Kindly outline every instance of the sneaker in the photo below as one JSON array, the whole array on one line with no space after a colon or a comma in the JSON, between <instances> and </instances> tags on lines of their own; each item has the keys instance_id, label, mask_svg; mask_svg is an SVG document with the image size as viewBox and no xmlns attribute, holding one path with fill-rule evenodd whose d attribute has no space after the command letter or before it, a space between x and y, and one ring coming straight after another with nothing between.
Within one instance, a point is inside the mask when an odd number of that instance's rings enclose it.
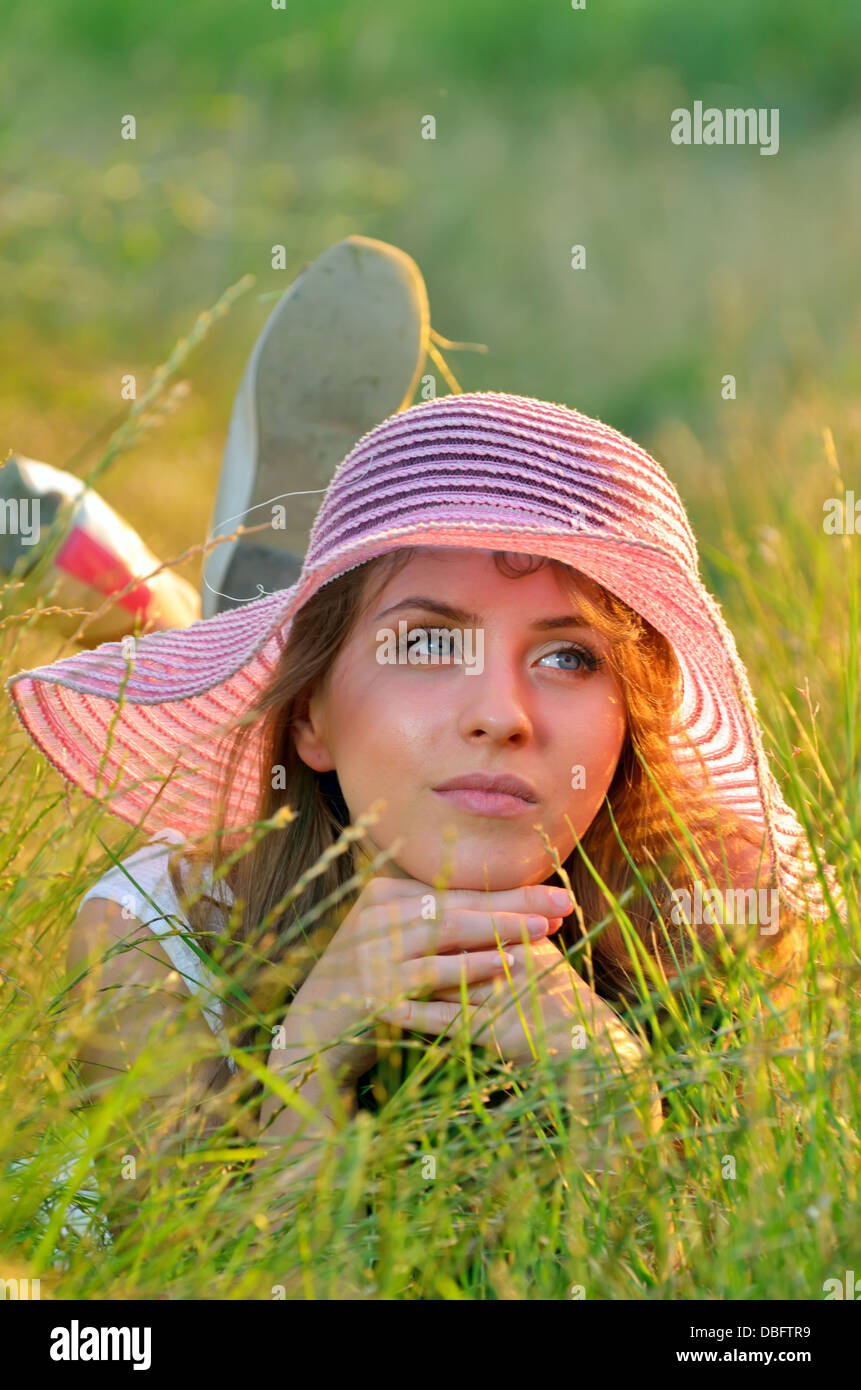
<instances>
[{"instance_id":1,"label":"sneaker","mask_svg":"<svg viewBox=\"0 0 861 1390\"><path fill-rule=\"evenodd\" d=\"M291 585L298 578L311 527L336 466L363 435L388 416L411 405L426 355L430 328L427 291L417 264L397 246L353 235L332 246L304 269L275 306L256 342L235 398L209 538L266 522L267 528L214 547L206 558L202 582L203 617Z\"/></svg>"},{"instance_id":2,"label":"sneaker","mask_svg":"<svg viewBox=\"0 0 861 1390\"><path fill-rule=\"evenodd\" d=\"M111 594L130 588L85 628L81 641L88 645L119 638L135 631L185 627L200 617L200 598L191 584L168 570L146 579L161 563L136 532L92 489L87 489L79 478L45 463L17 455L0 467L0 573L16 581L29 579L32 595L49 596L50 606L96 612ZM68 515L63 539L50 564L40 568L39 561L45 557L54 524L63 509ZM50 614L52 625L70 637L85 620L80 614Z\"/></svg>"}]
</instances>

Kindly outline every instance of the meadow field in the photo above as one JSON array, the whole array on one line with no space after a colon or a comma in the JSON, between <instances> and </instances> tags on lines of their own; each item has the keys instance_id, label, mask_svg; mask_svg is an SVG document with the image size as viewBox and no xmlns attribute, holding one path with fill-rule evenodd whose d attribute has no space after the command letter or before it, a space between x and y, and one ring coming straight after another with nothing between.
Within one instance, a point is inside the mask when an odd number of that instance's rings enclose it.
<instances>
[{"instance_id":1,"label":"meadow field","mask_svg":"<svg viewBox=\"0 0 861 1390\"><path fill-rule=\"evenodd\" d=\"M743 957L730 968L727 1012L704 1028L693 980L663 1003L665 1023L654 1030L648 1069L668 1111L661 1133L635 1150L624 1134L636 1097L623 1077L606 1076L579 1115L554 1067L538 1067L505 1106L484 1106L499 1080L493 1061L463 1042L405 1055L375 1112L363 1111L324 1162L296 1218L277 1230L264 1186L250 1181L254 1147L211 1135L178 1157L156 1123L136 1140L150 1179L122 1232L109 1244L97 1234L124 1197L117 1129L151 1070L170 1065L161 1043L84 1116L75 1086L76 1026L64 964L68 927L82 893L141 837L65 786L20 732L4 689L0 717L0 1278L40 1277L43 1296L97 1299L824 1299L827 1281L860 1268L859 817L858 559L861 528L825 529L830 500L861 500L861 114L857 78L861 9L734 1L695 12L678 0L573 9L565 3L465 0L426 5L322 0L298 14L268 6L152 0L145 13L112 0L6 0L0 67L7 111L0 132L0 459L17 452L87 476L165 561L203 544L234 390L258 330L289 279L333 241L355 232L401 245L424 270L436 332L487 351L447 350L437 389L502 390L564 403L630 434L662 463L679 489L700 542L702 576L721 604L751 678L773 768L786 798L835 869L848 910L810 928L809 962L799 992L800 1040L790 1043ZM780 150L671 144L670 111L694 102L780 110ZM54 631L25 583L0 589L2 679L75 650ZM139 383L134 407L120 397L128 373ZM226 312L199 319L239 283ZM656 1020L647 988L635 1021ZM586 269L572 269L572 245L586 246ZM271 248L286 247L286 271L272 269ZM197 585L198 552L178 567ZM135 115L135 141L120 136L126 115ZM420 135L425 116L436 118L435 140ZM170 362L148 400L144 388Z\"/></svg>"}]
</instances>

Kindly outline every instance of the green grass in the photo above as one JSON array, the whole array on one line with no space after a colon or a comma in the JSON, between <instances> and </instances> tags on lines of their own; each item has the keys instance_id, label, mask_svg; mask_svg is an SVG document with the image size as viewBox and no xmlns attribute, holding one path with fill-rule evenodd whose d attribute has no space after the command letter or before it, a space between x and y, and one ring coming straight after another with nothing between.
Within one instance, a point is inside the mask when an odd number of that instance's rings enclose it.
<instances>
[{"instance_id":1,"label":"green grass","mask_svg":"<svg viewBox=\"0 0 861 1390\"><path fill-rule=\"evenodd\" d=\"M43 1290L63 1297L213 1298L286 1297L455 1298L669 1298L815 1298L856 1259L858 1231L858 945L857 560L852 537L831 537L815 526L815 502L839 487L832 434L817 436L817 411L810 401L794 432L784 429L771 461L771 495L754 477L755 447L730 434L713 508L716 524L707 565L752 672L782 789L816 839L824 839L850 907L811 930L810 965L801 987L802 1043L783 1045L780 1015L770 1008L742 955L730 966L728 1008L705 1023L692 979L686 981L649 1051L648 1076L668 1106L662 1132L643 1145L626 1138L625 1122L643 1099L633 1082L611 1072L580 1094L576 1056L506 1076L489 1053L464 1041L395 1048L375 1099L330 1145L317 1176L288 1226L278 1231L267 1181L251 1179L255 1142L228 1130L190 1138L179 1151L155 1119L118 1145L115 1135L147 1079L184 1066L189 1056L179 1037L155 1039L121 1081L105 1087L84 1123L73 1068L81 1016L68 1002L64 965L66 931L81 894L107 862L96 836L123 855L136 837L75 791L65 801L56 776L25 741L4 704L0 865L4 894L0 923L2 1098L0 1106L0 1222L3 1268L43 1279ZM131 1222L107 1249L67 1228L66 1208L93 1165L100 1189L93 1207L108 1222L125 1195L122 1163L130 1151L143 1167L145 1189ZM4 673L19 669L27 646L50 652L24 588L0 630ZM829 418L838 438L847 425L829 402ZM631 1022L652 1015L646 1000ZM164 372L149 407L169 384Z\"/></svg>"},{"instance_id":2,"label":"green grass","mask_svg":"<svg viewBox=\"0 0 861 1390\"><path fill-rule=\"evenodd\" d=\"M859 1266L859 964L858 537L824 535L822 503L845 486L861 493L857 279L859 118L851 62L857 47L858 7L725 6L695 16L680 2L574 14L563 5L479 4L350 7L328 0L298 17L264 10L239 22L228 3L149 7L145 44L120 5L12 4L0 67L11 115L0 135L7 186L0 207L0 393L6 430L0 444L86 475L103 457L127 371L143 386L201 309L250 271L257 281L184 363L192 394L158 433L139 432L99 476L99 489L166 559L204 539L232 393L271 294L287 282L269 267L269 246L284 242L291 274L335 238L356 231L402 244L426 271L435 327L450 337L488 343L488 355L449 356L463 389L503 389L563 401L629 432L667 466L692 515L708 584L721 602L749 672L783 794L835 865L849 912L811 930L810 964L801 991L803 1045L788 1049L743 960L731 981L737 1018L713 1018L710 1039L690 987L682 993L673 1030L653 1041L648 1069L669 1110L661 1135L636 1152L619 1131L632 1100L628 1082L607 1077L594 1098L562 1104L559 1078L540 1068L506 1105L484 1105L501 1079L481 1049L401 1054L376 1110L363 1110L324 1163L301 1216L275 1235L265 1185L234 1181L250 1164L219 1134L190 1143L184 1167L158 1126L134 1136L151 1178L131 1225L109 1250L59 1233L70 1192L56 1187L62 1164L95 1165L104 1217L123 1200L122 1152L106 1139L151 1071L177 1065L176 1040L155 1041L125 1084L105 1092L84 1126L73 1076L79 1025L65 995L65 938L80 897L109 862L96 837L128 854L128 830L63 785L23 737L4 698L0 717L0 1277L43 1276L43 1296L193 1298L296 1296L394 1298L569 1298L575 1284L591 1299L822 1298L824 1280ZM673 150L667 138L668 110L701 97L718 105L781 105L781 154L768 160L749 150ZM27 590L2 595L2 677L69 652L28 610ZM119 141L119 116L137 113L138 142ZM572 242L588 246L588 272L568 269ZM437 142L417 138L423 113L438 115ZM737 375L738 400L720 399L724 373ZM619 1170L614 1180L594 1176L611 1150ZM38 1213L58 1198L49 1229Z\"/></svg>"}]
</instances>

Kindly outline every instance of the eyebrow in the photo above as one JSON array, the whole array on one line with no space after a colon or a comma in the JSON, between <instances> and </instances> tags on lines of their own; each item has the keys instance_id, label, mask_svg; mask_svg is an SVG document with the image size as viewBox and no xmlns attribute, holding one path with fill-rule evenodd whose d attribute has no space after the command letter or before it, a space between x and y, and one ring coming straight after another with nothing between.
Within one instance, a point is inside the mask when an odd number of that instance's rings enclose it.
<instances>
[{"instance_id":1,"label":"eyebrow","mask_svg":"<svg viewBox=\"0 0 861 1390\"><path fill-rule=\"evenodd\" d=\"M398 610L412 607L419 608L434 612L446 617L451 621L465 626L478 627L482 626L480 615L445 603L429 596L413 595L399 601L375 615L374 622ZM540 619L530 625L537 630L545 631L568 627L590 627L589 621L575 611L562 615Z\"/></svg>"}]
</instances>

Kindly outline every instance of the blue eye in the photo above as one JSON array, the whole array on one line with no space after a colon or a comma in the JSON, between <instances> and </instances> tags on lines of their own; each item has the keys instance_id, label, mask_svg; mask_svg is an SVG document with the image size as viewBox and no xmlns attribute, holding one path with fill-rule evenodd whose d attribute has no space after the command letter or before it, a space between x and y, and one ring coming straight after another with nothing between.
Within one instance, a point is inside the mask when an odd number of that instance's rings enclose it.
<instances>
[{"instance_id":1,"label":"blue eye","mask_svg":"<svg viewBox=\"0 0 861 1390\"><path fill-rule=\"evenodd\" d=\"M603 660L588 649L579 645L567 645L543 656L540 661L553 657L569 658L570 664L559 665L558 669L575 673L585 671L594 672L603 664Z\"/></svg>"},{"instance_id":2,"label":"blue eye","mask_svg":"<svg viewBox=\"0 0 861 1390\"><path fill-rule=\"evenodd\" d=\"M413 632L421 632L421 641L415 643L415 647L429 656L434 655L442 656L450 648L451 639L446 640L443 633L438 629L413 629Z\"/></svg>"}]
</instances>

